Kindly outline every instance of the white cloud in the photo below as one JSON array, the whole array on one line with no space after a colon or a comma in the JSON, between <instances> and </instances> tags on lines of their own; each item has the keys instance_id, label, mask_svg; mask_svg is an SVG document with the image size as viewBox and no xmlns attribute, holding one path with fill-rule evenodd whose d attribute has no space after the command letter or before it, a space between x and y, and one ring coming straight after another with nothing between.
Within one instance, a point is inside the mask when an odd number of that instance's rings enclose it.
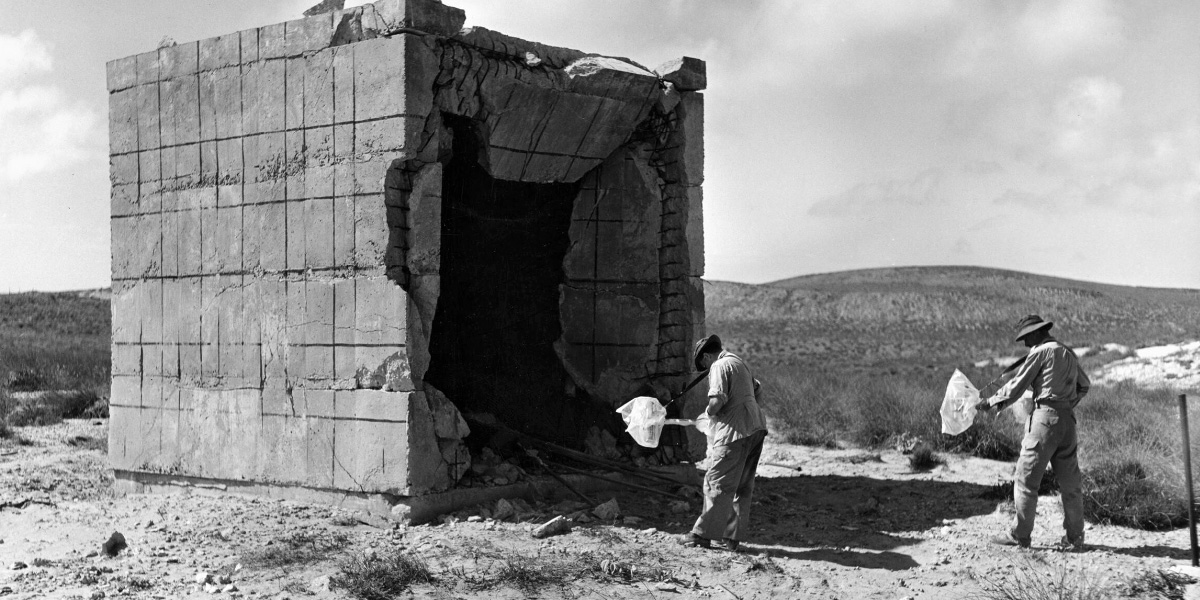
<instances>
[{"instance_id":1,"label":"white cloud","mask_svg":"<svg viewBox=\"0 0 1200 600\"><path fill-rule=\"evenodd\" d=\"M61 87L29 82L37 75L51 72L53 62L49 49L31 29L14 36L0 35L0 81L5 87L0 93L0 139L0 182L15 183L71 165L90 156L100 156L97 140L103 140L103 133L96 130L98 121L94 112L81 103L69 101Z\"/></svg>"},{"instance_id":2,"label":"white cloud","mask_svg":"<svg viewBox=\"0 0 1200 600\"><path fill-rule=\"evenodd\" d=\"M0 86L5 86L29 74L51 71L53 63L49 49L38 37L35 31L28 28L15 36L0 34Z\"/></svg>"}]
</instances>

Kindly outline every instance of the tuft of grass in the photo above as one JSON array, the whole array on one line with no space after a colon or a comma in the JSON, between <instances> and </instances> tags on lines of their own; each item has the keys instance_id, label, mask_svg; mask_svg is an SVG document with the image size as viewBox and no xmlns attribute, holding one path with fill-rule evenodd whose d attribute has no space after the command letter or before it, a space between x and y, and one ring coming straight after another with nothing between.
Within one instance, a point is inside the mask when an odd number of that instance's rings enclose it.
<instances>
[{"instance_id":1,"label":"tuft of grass","mask_svg":"<svg viewBox=\"0 0 1200 600\"><path fill-rule=\"evenodd\" d=\"M909 465L914 472L921 471L928 471L941 465L945 462L930 446L924 445L919 445L913 449L908 459Z\"/></svg>"},{"instance_id":2,"label":"tuft of grass","mask_svg":"<svg viewBox=\"0 0 1200 600\"><path fill-rule=\"evenodd\" d=\"M339 572L330 578L331 589L344 589L350 596L363 600L391 600L406 591L414 584L426 584L435 583L436 579L425 562L419 557L404 553L397 553L383 557L377 555L357 554L349 557L339 566Z\"/></svg>"},{"instance_id":3,"label":"tuft of grass","mask_svg":"<svg viewBox=\"0 0 1200 600\"><path fill-rule=\"evenodd\" d=\"M1144 570L1134 574L1123 586L1125 597L1154 598L1165 600L1181 600L1185 598L1186 587L1197 582L1194 578L1181 573L1160 569Z\"/></svg>"},{"instance_id":4,"label":"tuft of grass","mask_svg":"<svg viewBox=\"0 0 1200 600\"><path fill-rule=\"evenodd\" d=\"M1151 478L1145 467L1137 460L1105 462L1090 469L1085 473L1083 491L1085 518L1094 522L1152 530L1163 530L1181 526L1187 523L1186 501L1173 496L1165 483Z\"/></svg>"},{"instance_id":5,"label":"tuft of grass","mask_svg":"<svg viewBox=\"0 0 1200 600\"><path fill-rule=\"evenodd\" d=\"M983 592L971 597L977 600L1106 600L1113 597L1112 585L1106 578L1089 571L1081 562L1073 566L1065 564L1050 566L1041 559L1024 558L1008 575L1002 577L982 576Z\"/></svg>"},{"instance_id":6,"label":"tuft of grass","mask_svg":"<svg viewBox=\"0 0 1200 600\"><path fill-rule=\"evenodd\" d=\"M270 544L243 554L242 558L248 565L272 568L309 564L327 559L331 554L339 551L349 543L349 537L339 532L311 532L304 531L294 533L281 539L275 540Z\"/></svg>"},{"instance_id":7,"label":"tuft of grass","mask_svg":"<svg viewBox=\"0 0 1200 600\"><path fill-rule=\"evenodd\" d=\"M3 419L12 426L42 426L60 423L65 418L76 418L101 414L107 417L107 400L90 390L81 390L66 392L55 391L43 393L32 399L25 401L17 401L8 394L4 401Z\"/></svg>"},{"instance_id":8,"label":"tuft of grass","mask_svg":"<svg viewBox=\"0 0 1200 600\"><path fill-rule=\"evenodd\" d=\"M514 554L505 558L500 567L492 576L496 584L515 588L523 592L527 595L531 595L543 588L552 586L557 587L563 587L574 578L570 568L565 563L551 560L534 558L522 555Z\"/></svg>"}]
</instances>

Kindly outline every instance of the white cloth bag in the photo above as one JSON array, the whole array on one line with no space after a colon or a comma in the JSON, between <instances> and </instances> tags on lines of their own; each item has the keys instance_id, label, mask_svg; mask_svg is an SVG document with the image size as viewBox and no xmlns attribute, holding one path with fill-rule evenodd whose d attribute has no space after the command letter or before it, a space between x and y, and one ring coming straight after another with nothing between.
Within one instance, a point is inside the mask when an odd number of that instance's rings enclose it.
<instances>
[{"instance_id":1,"label":"white cloth bag","mask_svg":"<svg viewBox=\"0 0 1200 600\"><path fill-rule=\"evenodd\" d=\"M658 446L660 435L666 420L667 411L656 398L645 396L635 398L617 409L627 426L627 431L637 444L652 449Z\"/></svg>"},{"instance_id":2,"label":"white cloth bag","mask_svg":"<svg viewBox=\"0 0 1200 600\"><path fill-rule=\"evenodd\" d=\"M942 419L941 430L943 434L958 435L964 432L972 425L977 411L975 406L980 400L980 393L961 371L956 369L949 381L941 407L940 412Z\"/></svg>"}]
</instances>

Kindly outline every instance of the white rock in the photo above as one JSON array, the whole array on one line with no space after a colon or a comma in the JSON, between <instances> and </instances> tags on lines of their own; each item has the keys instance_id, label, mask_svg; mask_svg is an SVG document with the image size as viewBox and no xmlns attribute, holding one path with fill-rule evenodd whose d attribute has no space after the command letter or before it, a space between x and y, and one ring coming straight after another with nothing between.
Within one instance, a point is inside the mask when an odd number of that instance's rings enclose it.
<instances>
[{"instance_id":1,"label":"white rock","mask_svg":"<svg viewBox=\"0 0 1200 600\"><path fill-rule=\"evenodd\" d=\"M204 571L198 571L194 577L195 583L200 584L204 584L209 582L211 576L208 572Z\"/></svg>"},{"instance_id":2,"label":"white rock","mask_svg":"<svg viewBox=\"0 0 1200 600\"><path fill-rule=\"evenodd\" d=\"M599 505L592 510L592 514L602 520L610 520L615 519L620 516L620 509L616 499L613 498L608 501Z\"/></svg>"}]
</instances>

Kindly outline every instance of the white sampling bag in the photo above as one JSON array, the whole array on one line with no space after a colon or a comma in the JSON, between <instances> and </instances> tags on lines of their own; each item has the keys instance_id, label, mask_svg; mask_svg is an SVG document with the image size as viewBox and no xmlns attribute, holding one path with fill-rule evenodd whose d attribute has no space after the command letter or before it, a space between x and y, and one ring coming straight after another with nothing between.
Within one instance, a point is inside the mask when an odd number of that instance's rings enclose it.
<instances>
[{"instance_id":1,"label":"white sampling bag","mask_svg":"<svg viewBox=\"0 0 1200 600\"><path fill-rule=\"evenodd\" d=\"M980 400L980 393L961 371L956 369L949 381L940 411L942 422L941 430L943 434L956 435L960 434L967 430L972 424L977 411L975 406Z\"/></svg>"},{"instance_id":2,"label":"white sampling bag","mask_svg":"<svg viewBox=\"0 0 1200 600\"><path fill-rule=\"evenodd\" d=\"M617 409L627 425L626 431L631 435L635 442L644 447L651 448L657 447L661 433L666 420L667 411L655 397L640 396L635 398Z\"/></svg>"}]
</instances>

